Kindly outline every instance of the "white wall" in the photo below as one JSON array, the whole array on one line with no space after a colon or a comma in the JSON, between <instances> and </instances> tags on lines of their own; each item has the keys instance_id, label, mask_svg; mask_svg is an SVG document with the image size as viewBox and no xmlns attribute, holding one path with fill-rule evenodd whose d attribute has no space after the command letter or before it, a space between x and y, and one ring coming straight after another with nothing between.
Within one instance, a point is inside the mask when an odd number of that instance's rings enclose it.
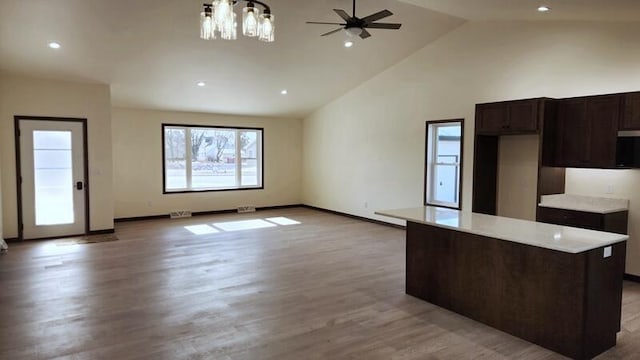
<instances>
[{"instance_id":1,"label":"white wall","mask_svg":"<svg viewBox=\"0 0 640 360\"><path fill-rule=\"evenodd\" d=\"M136 109L114 108L112 114L115 211L115 218L124 218L167 214L172 210L210 211L215 210L232 209L242 205L254 205L259 207L297 204L301 202L302 121L298 119L281 119L180 112L157 111ZM162 194L162 154L161 123L201 125L264 127L264 189L252 190L174 194Z\"/></svg>"},{"instance_id":2,"label":"white wall","mask_svg":"<svg viewBox=\"0 0 640 360\"><path fill-rule=\"evenodd\" d=\"M562 97L640 90L640 38L637 34L640 27L637 23L479 22L469 22L412 55L343 96L313 113L304 122L303 203L382 220L390 220L372 214L377 209L422 205L425 120L465 118L463 209L471 210L473 155L474 103L545 96ZM631 222L640 220L640 212L631 212ZM629 259L637 256L637 251L632 249Z\"/></svg>"},{"instance_id":3,"label":"white wall","mask_svg":"<svg viewBox=\"0 0 640 360\"><path fill-rule=\"evenodd\" d=\"M90 214L90 230L113 229L113 207L111 141L111 118L110 89L108 85L96 84L84 84L32 78L12 74L0 73L0 126L2 130L0 147L2 155L2 186L3 228L5 238L17 237L17 204L14 135L14 115L87 118L88 131Z\"/></svg>"},{"instance_id":4,"label":"white wall","mask_svg":"<svg viewBox=\"0 0 640 360\"><path fill-rule=\"evenodd\" d=\"M539 135L515 135L511 136L501 136L499 140L498 173L497 196L497 215L533 221L536 221L537 195L537 187L539 140Z\"/></svg>"}]
</instances>

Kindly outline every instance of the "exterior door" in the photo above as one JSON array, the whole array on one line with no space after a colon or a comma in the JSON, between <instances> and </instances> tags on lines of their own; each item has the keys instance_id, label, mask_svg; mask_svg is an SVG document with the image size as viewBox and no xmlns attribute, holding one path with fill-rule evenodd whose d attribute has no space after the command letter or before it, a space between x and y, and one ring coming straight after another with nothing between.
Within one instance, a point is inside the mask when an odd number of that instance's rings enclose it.
<instances>
[{"instance_id":1,"label":"exterior door","mask_svg":"<svg viewBox=\"0 0 640 360\"><path fill-rule=\"evenodd\" d=\"M19 119L17 125L19 129L18 135L19 143L19 163L22 233L22 239L48 238L84 234L87 228L86 203L85 134L85 122L81 120L39 120Z\"/></svg>"}]
</instances>

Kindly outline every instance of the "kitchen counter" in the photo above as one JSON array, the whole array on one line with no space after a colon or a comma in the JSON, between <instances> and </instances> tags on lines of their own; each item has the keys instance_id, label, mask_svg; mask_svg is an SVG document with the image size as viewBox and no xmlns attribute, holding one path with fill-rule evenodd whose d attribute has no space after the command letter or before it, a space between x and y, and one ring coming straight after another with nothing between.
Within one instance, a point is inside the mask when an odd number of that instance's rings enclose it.
<instances>
[{"instance_id":1,"label":"kitchen counter","mask_svg":"<svg viewBox=\"0 0 640 360\"><path fill-rule=\"evenodd\" d=\"M406 220L406 277L405 290L407 294L440 306L574 359L590 359L616 345L616 334L620 331L622 288L626 254L626 235L561 226L427 206L414 208L376 211L376 214Z\"/></svg>"},{"instance_id":2,"label":"kitchen counter","mask_svg":"<svg viewBox=\"0 0 640 360\"><path fill-rule=\"evenodd\" d=\"M571 210L595 213L606 214L615 212L628 211L629 205L629 200L625 199L606 198L585 196L568 194L557 194L555 195L543 195L538 206L543 207Z\"/></svg>"},{"instance_id":3,"label":"kitchen counter","mask_svg":"<svg viewBox=\"0 0 640 360\"><path fill-rule=\"evenodd\" d=\"M578 253L628 240L628 235L617 234L577 228L488 215L429 206L422 207L375 211L376 214L468 233L559 251L570 253Z\"/></svg>"}]
</instances>

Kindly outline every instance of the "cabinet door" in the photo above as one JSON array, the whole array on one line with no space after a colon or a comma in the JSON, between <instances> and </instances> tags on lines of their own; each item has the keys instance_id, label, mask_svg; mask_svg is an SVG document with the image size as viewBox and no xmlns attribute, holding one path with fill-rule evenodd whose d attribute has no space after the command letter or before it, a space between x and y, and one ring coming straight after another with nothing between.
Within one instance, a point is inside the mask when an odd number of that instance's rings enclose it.
<instances>
[{"instance_id":1,"label":"cabinet door","mask_svg":"<svg viewBox=\"0 0 640 360\"><path fill-rule=\"evenodd\" d=\"M539 108L540 100L527 100L525 101L516 101L508 104L509 115L508 122L508 128L510 132L524 133L529 132L536 132L538 128L538 122Z\"/></svg>"},{"instance_id":2,"label":"cabinet door","mask_svg":"<svg viewBox=\"0 0 640 360\"><path fill-rule=\"evenodd\" d=\"M627 230L628 218L628 211L622 211L604 214L572 210L552 208L542 207L538 207L537 221L547 223L595 230L623 234L628 234Z\"/></svg>"},{"instance_id":3,"label":"cabinet door","mask_svg":"<svg viewBox=\"0 0 640 360\"><path fill-rule=\"evenodd\" d=\"M624 100L624 111L621 118L620 127L621 130L640 130L640 93L630 93L625 95Z\"/></svg>"},{"instance_id":4,"label":"cabinet door","mask_svg":"<svg viewBox=\"0 0 640 360\"><path fill-rule=\"evenodd\" d=\"M589 163L589 143L590 127L586 117L586 98L561 100L557 104L557 114L556 161L556 166L565 167L587 167Z\"/></svg>"},{"instance_id":5,"label":"cabinet door","mask_svg":"<svg viewBox=\"0 0 640 360\"><path fill-rule=\"evenodd\" d=\"M602 168L614 168L616 156L616 140L620 110L621 97L616 94L611 96L601 96L588 98L586 106L587 112L587 118L590 126L589 133L589 167Z\"/></svg>"},{"instance_id":6,"label":"cabinet door","mask_svg":"<svg viewBox=\"0 0 640 360\"><path fill-rule=\"evenodd\" d=\"M483 134L498 134L504 131L507 127L508 115L508 107L503 103L497 103L495 104L483 104L477 105L476 118L477 119L476 126L477 127L476 132Z\"/></svg>"},{"instance_id":7,"label":"cabinet door","mask_svg":"<svg viewBox=\"0 0 640 360\"><path fill-rule=\"evenodd\" d=\"M573 210L542 207L539 207L537 221L547 223L559 225L575 227L601 231L605 231L604 226L604 214L593 213Z\"/></svg>"}]
</instances>

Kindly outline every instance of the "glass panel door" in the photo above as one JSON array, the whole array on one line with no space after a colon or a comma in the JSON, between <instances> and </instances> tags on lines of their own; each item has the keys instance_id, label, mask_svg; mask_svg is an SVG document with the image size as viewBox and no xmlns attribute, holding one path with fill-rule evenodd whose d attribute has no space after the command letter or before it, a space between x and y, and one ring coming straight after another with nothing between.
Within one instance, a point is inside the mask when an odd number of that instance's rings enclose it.
<instances>
[{"instance_id":1,"label":"glass panel door","mask_svg":"<svg viewBox=\"0 0 640 360\"><path fill-rule=\"evenodd\" d=\"M86 187L84 155L84 122L80 121L19 119L20 169L20 197L22 230L21 234L23 239L47 238L82 234L86 233Z\"/></svg>"},{"instance_id":2,"label":"glass panel door","mask_svg":"<svg viewBox=\"0 0 640 360\"><path fill-rule=\"evenodd\" d=\"M70 224L74 222L73 185L72 147L71 138L71 131L34 131L33 134L35 206L35 225L49 225Z\"/></svg>"}]
</instances>

